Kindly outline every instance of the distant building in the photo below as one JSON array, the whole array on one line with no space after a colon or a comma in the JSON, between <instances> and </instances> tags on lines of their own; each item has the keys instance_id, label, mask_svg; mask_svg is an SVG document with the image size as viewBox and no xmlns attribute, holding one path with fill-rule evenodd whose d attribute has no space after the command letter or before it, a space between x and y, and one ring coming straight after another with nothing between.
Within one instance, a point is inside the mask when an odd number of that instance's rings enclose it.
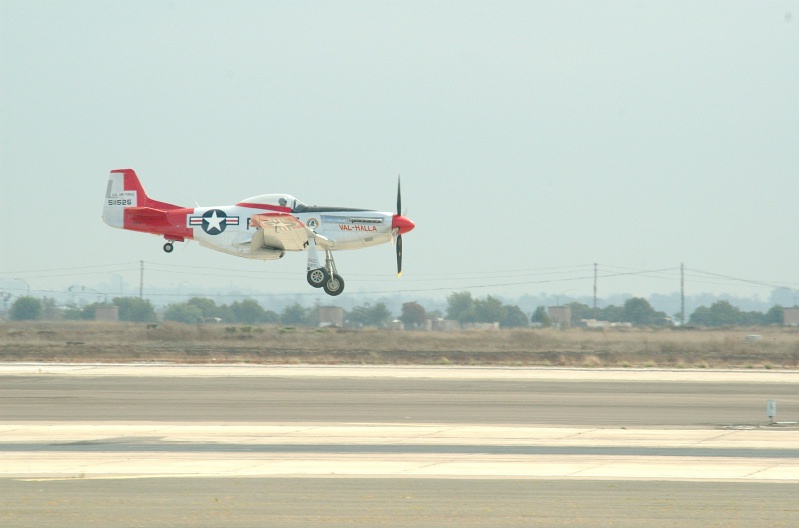
<instances>
[{"instance_id":1,"label":"distant building","mask_svg":"<svg viewBox=\"0 0 799 528\"><path fill-rule=\"evenodd\" d=\"M440 317L436 317L434 318L428 318L426 322L425 329L429 331L446 331L446 332L458 330L461 327L457 321L449 320L444 319Z\"/></svg>"},{"instance_id":2,"label":"distant building","mask_svg":"<svg viewBox=\"0 0 799 528\"><path fill-rule=\"evenodd\" d=\"M344 311L342 307L328 306L319 306L319 326L325 327L328 326L343 327Z\"/></svg>"},{"instance_id":3,"label":"distant building","mask_svg":"<svg viewBox=\"0 0 799 528\"><path fill-rule=\"evenodd\" d=\"M95 321L102 321L115 322L119 321L119 317L118 313L119 307L115 305L109 306L97 306L95 313Z\"/></svg>"},{"instance_id":4,"label":"distant building","mask_svg":"<svg viewBox=\"0 0 799 528\"><path fill-rule=\"evenodd\" d=\"M563 328L571 326L571 308L568 306L552 306L548 308L548 314L553 326Z\"/></svg>"},{"instance_id":5,"label":"distant building","mask_svg":"<svg viewBox=\"0 0 799 528\"><path fill-rule=\"evenodd\" d=\"M496 331L500 329L500 322L487 323L475 322L473 323L464 323L461 325L463 330L482 331Z\"/></svg>"},{"instance_id":6,"label":"distant building","mask_svg":"<svg viewBox=\"0 0 799 528\"><path fill-rule=\"evenodd\" d=\"M784 308L784 317L783 324L791 326L799 326L799 307L795 307L793 308Z\"/></svg>"},{"instance_id":7,"label":"distant building","mask_svg":"<svg viewBox=\"0 0 799 528\"><path fill-rule=\"evenodd\" d=\"M592 329L619 328L629 328L633 326L632 323L626 322L613 322L591 319L582 319L581 323L585 328Z\"/></svg>"}]
</instances>

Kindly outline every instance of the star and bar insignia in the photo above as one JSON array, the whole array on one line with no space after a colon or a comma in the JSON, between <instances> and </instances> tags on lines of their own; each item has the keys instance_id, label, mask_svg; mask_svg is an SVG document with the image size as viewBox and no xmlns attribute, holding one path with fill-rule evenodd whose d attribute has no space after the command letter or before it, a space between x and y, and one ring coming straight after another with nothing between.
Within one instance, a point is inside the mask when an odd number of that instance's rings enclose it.
<instances>
[{"instance_id":1,"label":"star and bar insignia","mask_svg":"<svg viewBox=\"0 0 799 528\"><path fill-rule=\"evenodd\" d=\"M190 215L188 223L189 227L194 227L201 226L205 233L212 235L216 235L222 233L228 225L239 225L239 217L235 216L227 216L225 212L219 209L212 209L207 211L201 216L196 216Z\"/></svg>"}]
</instances>

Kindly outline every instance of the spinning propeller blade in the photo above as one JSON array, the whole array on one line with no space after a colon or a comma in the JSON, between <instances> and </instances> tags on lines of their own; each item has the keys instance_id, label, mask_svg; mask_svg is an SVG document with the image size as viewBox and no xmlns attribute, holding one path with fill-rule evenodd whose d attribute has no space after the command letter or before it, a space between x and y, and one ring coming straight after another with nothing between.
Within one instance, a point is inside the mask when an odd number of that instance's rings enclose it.
<instances>
[{"instance_id":1,"label":"spinning propeller blade","mask_svg":"<svg viewBox=\"0 0 799 528\"><path fill-rule=\"evenodd\" d=\"M397 202L397 214L400 215L402 214L401 207L401 198L400 181L400 177L398 174L398 181Z\"/></svg>"},{"instance_id":2,"label":"spinning propeller blade","mask_svg":"<svg viewBox=\"0 0 799 528\"><path fill-rule=\"evenodd\" d=\"M397 213L393 216L392 223L392 237L395 237L396 243L397 267L398 273L398 277L400 277L402 272L402 233L407 232L413 229L415 225L412 221L401 214L401 193L400 180L398 175L397 200Z\"/></svg>"},{"instance_id":3,"label":"spinning propeller blade","mask_svg":"<svg viewBox=\"0 0 799 528\"><path fill-rule=\"evenodd\" d=\"M402 259L402 239L401 234L398 233L396 241L397 268L398 272L398 277L401 277ZM400 177L398 174L397 204L397 215L402 215L401 206L401 190Z\"/></svg>"},{"instance_id":4,"label":"spinning propeller blade","mask_svg":"<svg viewBox=\"0 0 799 528\"><path fill-rule=\"evenodd\" d=\"M398 277L401 277L402 259L402 239L401 235L398 235L396 241L396 249L397 261Z\"/></svg>"}]
</instances>

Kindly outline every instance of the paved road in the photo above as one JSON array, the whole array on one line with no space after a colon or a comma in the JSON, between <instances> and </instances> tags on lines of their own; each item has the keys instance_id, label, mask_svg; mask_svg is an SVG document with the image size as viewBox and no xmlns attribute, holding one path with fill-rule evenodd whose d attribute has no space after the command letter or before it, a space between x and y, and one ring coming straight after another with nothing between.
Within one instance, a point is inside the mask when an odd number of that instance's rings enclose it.
<instances>
[{"instance_id":1,"label":"paved road","mask_svg":"<svg viewBox=\"0 0 799 528\"><path fill-rule=\"evenodd\" d=\"M799 421L799 391L795 384L713 382L628 382L523 380L439 380L435 379L248 377L84 377L36 376L0 376L0 421L50 420L71 421L323 422L520 424L619 427L713 427L737 424L766 424L766 400L777 399L779 418Z\"/></svg>"}]
</instances>

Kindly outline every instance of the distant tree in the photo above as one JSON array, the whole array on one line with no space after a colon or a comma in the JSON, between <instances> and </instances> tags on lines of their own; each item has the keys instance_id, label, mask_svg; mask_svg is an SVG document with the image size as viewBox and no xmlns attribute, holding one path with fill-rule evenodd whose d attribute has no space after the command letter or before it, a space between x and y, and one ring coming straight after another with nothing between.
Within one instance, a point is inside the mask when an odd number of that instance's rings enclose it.
<instances>
[{"instance_id":1,"label":"distant tree","mask_svg":"<svg viewBox=\"0 0 799 528\"><path fill-rule=\"evenodd\" d=\"M714 302L710 307L700 306L689 316L689 324L712 327L723 326L758 326L774 324L782 324L784 315L784 308L779 305L773 306L765 313L754 311L745 312L732 305L726 300Z\"/></svg>"},{"instance_id":2,"label":"distant tree","mask_svg":"<svg viewBox=\"0 0 799 528\"><path fill-rule=\"evenodd\" d=\"M503 317L503 303L498 299L489 295L484 299L478 299L473 301L473 307L476 319L477 322L490 323L500 322Z\"/></svg>"},{"instance_id":3,"label":"distant tree","mask_svg":"<svg viewBox=\"0 0 799 528\"><path fill-rule=\"evenodd\" d=\"M715 322L713 319L713 315L708 307L703 305L695 309L693 313L690 314L688 321L688 323L693 325L708 326L715 326Z\"/></svg>"},{"instance_id":4,"label":"distant tree","mask_svg":"<svg viewBox=\"0 0 799 528\"><path fill-rule=\"evenodd\" d=\"M70 319L74 318L81 320L96 320L96 311L99 306L106 306L106 303L92 303L87 305L80 309L73 307L68 308L65 314L65 318ZM74 310L77 310L77 314L74 313Z\"/></svg>"},{"instance_id":5,"label":"distant tree","mask_svg":"<svg viewBox=\"0 0 799 528\"><path fill-rule=\"evenodd\" d=\"M529 321L527 317L519 307L515 305L507 306L508 305L502 307L502 315L499 321L502 328L510 328L525 327L529 326Z\"/></svg>"},{"instance_id":6,"label":"distant tree","mask_svg":"<svg viewBox=\"0 0 799 528\"><path fill-rule=\"evenodd\" d=\"M305 318L307 326L315 327L320 326L321 322L322 309L320 304L317 301L314 305L306 310L306 318ZM280 318L278 314L278 322Z\"/></svg>"},{"instance_id":7,"label":"distant tree","mask_svg":"<svg viewBox=\"0 0 799 528\"><path fill-rule=\"evenodd\" d=\"M232 309L229 305L223 304L224 305L217 306L214 317L218 317L224 322L237 322L236 317Z\"/></svg>"},{"instance_id":8,"label":"distant tree","mask_svg":"<svg viewBox=\"0 0 799 528\"><path fill-rule=\"evenodd\" d=\"M164 319L166 320L190 324L202 323L203 319L203 315L200 309L196 305L187 303L181 303L179 304L172 304L167 307L164 313Z\"/></svg>"},{"instance_id":9,"label":"distant tree","mask_svg":"<svg viewBox=\"0 0 799 528\"><path fill-rule=\"evenodd\" d=\"M64 319L72 321L81 320L82 310L79 306L71 305L65 308L63 312Z\"/></svg>"},{"instance_id":10,"label":"distant tree","mask_svg":"<svg viewBox=\"0 0 799 528\"><path fill-rule=\"evenodd\" d=\"M137 297L118 297L113 299L113 304L117 305L119 309L119 320L133 322L154 322L157 320L154 308L149 300L145 300Z\"/></svg>"},{"instance_id":11,"label":"distant tree","mask_svg":"<svg viewBox=\"0 0 799 528\"><path fill-rule=\"evenodd\" d=\"M234 322L249 324L257 324L266 322L266 312L262 306L252 299L246 299L241 301L237 301L231 304L230 308L234 317Z\"/></svg>"},{"instance_id":12,"label":"distant tree","mask_svg":"<svg viewBox=\"0 0 799 528\"><path fill-rule=\"evenodd\" d=\"M623 309L624 317L623 321L638 325L653 325L661 323L666 317L665 312L658 312L654 310L646 299L634 297L625 301Z\"/></svg>"},{"instance_id":13,"label":"distant tree","mask_svg":"<svg viewBox=\"0 0 799 528\"><path fill-rule=\"evenodd\" d=\"M47 320L60 320L64 318L63 310L56 305L55 299L46 297L42 299L42 313L41 318Z\"/></svg>"},{"instance_id":14,"label":"distant tree","mask_svg":"<svg viewBox=\"0 0 799 528\"><path fill-rule=\"evenodd\" d=\"M612 322L622 322L627 320L626 317L625 308L623 307L612 305L610 305L600 310L597 316L598 320Z\"/></svg>"},{"instance_id":15,"label":"distant tree","mask_svg":"<svg viewBox=\"0 0 799 528\"><path fill-rule=\"evenodd\" d=\"M23 296L15 300L10 309L9 315L12 320L35 320L41 317L43 309L42 302L36 298L28 296Z\"/></svg>"},{"instance_id":16,"label":"distant tree","mask_svg":"<svg viewBox=\"0 0 799 528\"><path fill-rule=\"evenodd\" d=\"M425 308L416 302L407 302L402 305L402 310L399 319L404 325L406 329L423 328L426 324L427 320L427 316Z\"/></svg>"},{"instance_id":17,"label":"distant tree","mask_svg":"<svg viewBox=\"0 0 799 528\"><path fill-rule=\"evenodd\" d=\"M742 317L740 309L731 305L728 301L722 300L714 303L709 307L702 306L698 308L690 315L689 320L691 324L703 326L720 326L737 325L741 323Z\"/></svg>"},{"instance_id":18,"label":"distant tree","mask_svg":"<svg viewBox=\"0 0 799 528\"><path fill-rule=\"evenodd\" d=\"M471 293L467 292L457 292L452 294L447 297L447 301L448 305L447 309L446 318L450 320L454 320L462 323L477 322L477 315L475 311L474 302L472 298Z\"/></svg>"},{"instance_id":19,"label":"distant tree","mask_svg":"<svg viewBox=\"0 0 799 528\"><path fill-rule=\"evenodd\" d=\"M280 322L285 325L298 326L308 325L308 310L298 303L293 304L293 305L285 307L280 317Z\"/></svg>"},{"instance_id":20,"label":"distant tree","mask_svg":"<svg viewBox=\"0 0 799 528\"><path fill-rule=\"evenodd\" d=\"M94 320L95 318L97 307L107 305L104 303L93 303L81 307L74 305L70 305L63 310L63 317L67 320Z\"/></svg>"},{"instance_id":21,"label":"distant tree","mask_svg":"<svg viewBox=\"0 0 799 528\"><path fill-rule=\"evenodd\" d=\"M761 312L754 311L746 312L741 312L739 323L736 323L743 326L762 326L766 324L765 319L765 315Z\"/></svg>"},{"instance_id":22,"label":"distant tree","mask_svg":"<svg viewBox=\"0 0 799 528\"><path fill-rule=\"evenodd\" d=\"M763 318L763 323L767 325L775 324L778 325L782 325L784 321L784 308L779 305L775 305L766 312Z\"/></svg>"},{"instance_id":23,"label":"distant tree","mask_svg":"<svg viewBox=\"0 0 799 528\"><path fill-rule=\"evenodd\" d=\"M349 326L360 327L365 326L369 326L368 302L366 306L356 306L351 310L345 314L345 324Z\"/></svg>"},{"instance_id":24,"label":"distant tree","mask_svg":"<svg viewBox=\"0 0 799 528\"><path fill-rule=\"evenodd\" d=\"M373 307L371 311L371 320L373 325L380 327L388 325L393 319L392 314L384 303L380 302Z\"/></svg>"},{"instance_id":25,"label":"distant tree","mask_svg":"<svg viewBox=\"0 0 799 528\"><path fill-rule=\"evenodd\" d=\"M385 327L391 321L392 317L390 312L384 303L378 303L372 306L368 303L363 306L355 306L347 316L347 320L351 325L362 326Z\"/></svg>"},{"instance_id":26,"label":"distant tree","mask_svg":"<svg viewBox=\"0 0 799 528\"><path fill-rule=\"evenodd\" d=\"M548 314L545 306L538 306L531 316L531 322L540 324L541 326L546 327L551 326L552 322Z\"/></svg>"},{"instance_id":27,"label":"distant tree","mask_svg":"<svg viewBox=\"0 0 799 528\"><path fill-rule=\"evenodd\" d=\"M211 318L220 317L219 313L220 310L212 299L195 297L188 300L186 304L189 305L194 306L200 311L202 318Z\"/></svg>"},{"instance_id":28,"label":"distant tree","mask_svg":"<svg viewBox=\"0 0 799 528\"><path fill-rule=\"evenodd\" d=\"M565 305L570 308L571 316L571 326L578 326L583 319L594 319L593 309L585 304L574 301Z\"/></svg>"},{"instance_id":29,"label":"distant tree","mask_svg":"<svg viewBox=\"0 0 799 528\"><path fill-rule=\"evenodd\" d=\"M270 324L276 324L280 323L281 319L279 314L272 310L265 310L263 323ZM312 315L313 309L309 314L309 322ZM315 311L316 315L316 320L318 320L318 311Z\"/></svg>"}]
</instances>

